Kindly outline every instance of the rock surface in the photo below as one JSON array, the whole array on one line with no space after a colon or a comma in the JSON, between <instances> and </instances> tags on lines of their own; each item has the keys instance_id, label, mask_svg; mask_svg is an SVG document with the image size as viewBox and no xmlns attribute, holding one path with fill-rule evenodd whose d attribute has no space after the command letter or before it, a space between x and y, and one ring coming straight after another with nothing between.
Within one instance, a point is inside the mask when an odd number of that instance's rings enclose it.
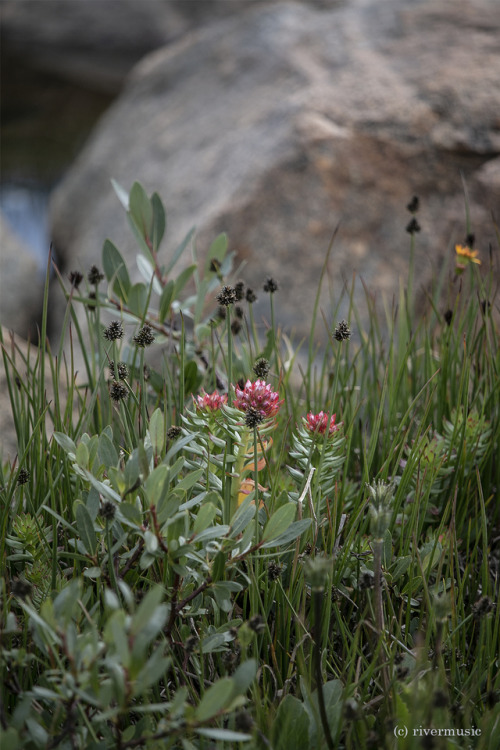
<instances>
[{"instance_id":1,"label":"rock surface","mask_svg":"<svg viewBox=\"0 0 500 750\"><path fill-rule=\"evenodd\" d=\"M44 280L40 275L37 262L33 256L11 230L6 218L0 212L0 324L7 330L11 330L24 337L36 338L36 326L39 321L42 307Z\"/></svg>"},{"instance_id":2,"label":"rock surface","mask_svg":"<svg viewBox=\"0 0 500 750\"><path fill-rule=\"evenodd\" d=\"M266 0L169 0L43 0L1 0L2 42L8 55L18 56L25 62L30 61L32 66L94 89L112 92L118 90L131 67L147 53L180 37L191 29L240 11L249 5L258 5Z\"/></svg>"},{"instance_id":3,"label":"rock surface","mask_svg":"<svg viewBox=\"0 0 500 750\"><path fill-rule=\"evenodd\" d=\"M134 70L121 96L104 116L75 165L52 197L53 238L66 267L86 268L99 261L104 238L110 237L134 266L135 245L109 180L113 177L128 190L136 179L163 197L169 216L168 255L193 224L197 224L200 255L219 231L228 231L230 246L247 265L243 275L248 284L258 286L267 275L275 276L282 290L276 306L285 325L306 336L319 275L334 228L339 225L329 269L335 302L344 283L357 271L372 291L393 294L406 270L410 239L404 229L410 218L404 207L414 193L421 198L416 264L419 284L425 286L455 241L463 241L466 230L462 173L467 187L471 224L480 252L495 240L491 212L498 207L498 157L500 150L500 19L495 1L463 3L387 0L384 4L355 0L349 3L315 7L289 2L254 8L187 35L177 43L149 55ZM330 301L325 293L322 303L328 318Z\"/></svg>"}]
</instances>

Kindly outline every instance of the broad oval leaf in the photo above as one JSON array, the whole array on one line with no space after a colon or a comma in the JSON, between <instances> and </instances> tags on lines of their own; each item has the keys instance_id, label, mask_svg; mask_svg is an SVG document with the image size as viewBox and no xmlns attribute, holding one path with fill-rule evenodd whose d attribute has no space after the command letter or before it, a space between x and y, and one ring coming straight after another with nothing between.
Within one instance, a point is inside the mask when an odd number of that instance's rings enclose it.
<instances>
[{"instance_id":1,"label":"broad oval leaf","mask_svg":"<svg viewBox=\"0 0 500 750\"><path fill-rule=\"evenodd\" d=\"M293 503L287 503L279 508L271 517L265 527L262 539L262 541L267 542L280 536L285 532L294 520L296 513L296 505Z\"/></svg>"},{"instance_id":2,"label":"broad oval leaf","mask_svg":"<svg viewBox=\"0 0 500 750\"><path fill-rule=\"evenodd\" d=\"M219 680L206 691L195 712L195 717L197 721L202 722L207 721L218 713L224 710L231 701L234 692L235 684L231 678L226 677Z\"/></svg>"},{"instance_id":3,"label":"broad oval leaf","mask_svg":"<svg viewBox=\"0 0 500 750\"><path fill-rule=\"evenodd\" d=\"M97 539L92 520L86 506L79 501L76 506L75 518L77 530L81 541L86 551L90 555L94 556L97 546Z\"/></svg>"}]
</instances>

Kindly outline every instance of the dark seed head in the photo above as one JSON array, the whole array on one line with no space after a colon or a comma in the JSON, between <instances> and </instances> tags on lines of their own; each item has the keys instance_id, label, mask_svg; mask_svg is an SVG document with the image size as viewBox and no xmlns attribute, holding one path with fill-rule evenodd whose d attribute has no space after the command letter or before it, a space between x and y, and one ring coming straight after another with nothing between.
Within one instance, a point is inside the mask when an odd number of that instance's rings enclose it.
<instances>
[{"instance_id":1,"label":"dark seed head","mask_svg":"<svg viewBox=\"0 0 500 750\"><path fill-rule=\"evenodd\" d=\"M257 297L255 293L251 288L247 288L245 296L247 302L251 304L255 302L257 299Z\"/></svg>"},{"instance_id":2,"label":"dark seed head","mask_svg":"<svg viewBox=\"0 0 500 750\"><path fill-rule=\"evenodd\" d=\"M231 330L232 332L235 336L239 334L241 330L241 323L238 319L234 319L231 324Z\"/></svg>"},{"instance_id":3,"label":"dark seed head","mask_svg":"<svg viewBox=\"0 0 500 750\"><path fill-rule=\"evenodd\" d=\"M261 379L266 379L270 369L270 365L268 360L264 358L260 358L255 361L253 366L253 370L256 376Z\"/></svg>"},{"instance_id":4,"label":"dark seed head","mask_svg":"<svg viewBox=\"0 0 500 750\"><path fill-rule=\"evenodd\" d=\"M173 425L169 428L168 429L166 434L168 439L170 440L174 440L178 438L182 434L182 430L181 427Z\"/></svg>"},{"instance_id":5,"label":"dark seed head","mask_svg":"<svg viewBox=\"0 0 500 750\"><path fill-rule=\"evenodd\" d=\"M113 380L110 385L110 396L114 402L118 402L126 398L128 392L126 387L120 382L116 380Z\"/></svg>"},{"instance_id":6,"label":"dark seed head","mask_svg":"<svg viewBox=\"0 0 500 750\"><path fill-rule=\"evenodd\" d=\"M93 285L98 285L100 281L104 280L104 274L101 273L99 269L96 265L92 265L88 273L87 278L89 283Z\"/></svg>"},{"instance_id":7,"label":"dark seed head","mask_svg":"<svg viewBox=\"0 0 500 750\"><path fill-rule=\"evenodd\" d=\"M29 481L30 477L30 473L27 469L23 468L22 467L19 471L17 479L17 484L19 485L23 485L27 483Z\"/></svg>"},{"instance_id":8,"label":"dark seed head","mask_svg":"<svg viewBox=\"0 0 500 750\"><path fill-rule=\"evenodd\" d=\"M350 339L351 333L348 323L344 320L342 320L335 329L334 334L335 339L339 342Z\"/></svg>"},{"instance_id":9,"label":"dark seed head","mask_svg":"<svg viewBox=\"0 0 500 750\"><path fill-rule=\"evenodd\" d=\"M234 288L236 295L236 301L238 302L244 299L245 293L244 282L240 280L236 283Z\"/></svg>"},{"instance_id":10,"label":"dark seed head","mask_svg":"<svg viewBox=\"0 0 500 750\"><path fill-rule=\"evenodd\" d=\"M493 610L495 605L489 596L482 596L472 607L472 612L474 619L478 620L485 616Z\"/></svg>"},{"instance_id":11,"label":"dark seed head","mask_svg":"<svg viewBox=\"0 0 500 750\"><path fill-rule=\"evenodd\" d=\"M265 630L266 626L265 622L263 618L260 614L254 614L248 622L250 629L257 633L261 633Z\"/></svg>"},{"instance_id":12,"label":"dark seed head","mask_svg":"<svg viewBox=\"0 0 500 750\"><path fill-rule=\"evenodd\" d=\"M411 213L413 214L418 212L419 208L419 200L418 196L414 195L411 200L407 205L407 210Z\"/></svg>"},{"instance_id":13,"label":"dark seed head","mask_svg":"<svg viewBox=\"0 0 500 750\"><path fill-rule=\"evenodd\" d=\"M129 376L129 369L126 363L119 361L116 366L117 375L120 380L126 380ZM111 372L112 377L115 377L115 363L113 359L109 363L109 368Z\"/></svg>"},{"instance_id":14,"label":"dark seed head","mask_svg":"<svg viewBox=\"0 0 500 750\"><path fill-rule=\"evenodd\" d=\"M111 520L115 517L116 509L115 505L110 501L106 501L102 503L99 513L100 516L106 520Z\"/></svg>"},{"instance_id":15,"label":"dark seed head","mask_svg":"<svg viewBox=\"0 0 500 750\"><path fill-rule=\"evenodd\" d=\"M78 288L80 284L83 279L83 274L78 271L71 271L68 277L72 287L77 288Z\"/></svg>"},{"instance_id":16,"label":"dark seed head","mask_svg":"<svg viewBox=\"0 0 500 750\"><path fill-rule=\"evenodd\" d=\"M31 594L32 589L32 585L27 581L19 578L12 579L11 589L13 596L17 597L24 600Z\"/></svg>"},{"instance_id":17,"label":"dark seed head","mask_svg":"<svg viewBox=\"0 0 500 750\"><path fill-rule=\"evenodd\" d=\"M263 420L263 415L261 411L249 405L245 413L245 423L247 427L252 428L257 427Z\"/></svg>"},{"instance_id":18,"label":"dark seed head","mask_svg":"<svg viewBox=\"0 0 500 750\"><path fill-rule=\"evenodd\" d=\"M124 334L123 326L120 321L115 320L110 323L108 327L104 331L104 338L110 341L118 340L122 338Z\"/></svg>"},{"instance_id":19,"label":"dark seed head","mask_svg":"<svg viewBox=\"0 0 500 750\"><path fill-rule=\"evenodd\" d=\"M448 309L444 314L444 319L448 326L450 325L453 317L453 311L450 309Z\"/></svg>"},{"instance_id":20,"label":"dark seed head","mask_svg":"<svg viewBox=\"0 0 500 750\"><path fill-rule=\"evenodd\" d=\"M252 717L248 711L244 710L240 710L236 715L235 720L235 728L240 731L246 733L251 731L254 723Z\"/></svg>"},{"instance_id":21,"label":"dark seed head","mask_svg":"<svg viewBox=\"0 0 500 750\"><path fill-rule=\"evenodd\" d=\"M271 561L268 566L267 572L269 581L273 582L277 580L281 577L282 571L281 566L273 561Z\"/></svg>"},{"instance_id":22,"label":"dark seed head","mask_svg":"<svg viewBox=\"0 0 500 750\"><path fill-rule=\"evenodd\" d=\"M412 235L421 231L421 228L418 222L414 216L410 221L406 227L406 232L407 232Z\"/></svg>"},{"instance_id":23,"label":"dark seed head","mask_svg":"<svg viewBox=\"0 0 500 750\"><path fill-rule=\"evenodd\" d=\"M263 291L267 293L273 294L274 293L278 290L278 285L276 281L271 277L268 277L265 282L263 286Z\"/></svg>"},{"instance_id":24,"label":"dark seed head","mask_svg":"<svg viewBox=\"0 0 500 750\"><path fill-rule=\"evenodd\" d=\"M155 340L152 330L151 326L147 324L143 326L133 338L133 340L138 347L144 348L151 345Z\"/></svg>"},{"instance_id":25,"label":"dark seed head","mask_svg":"<svg viewBox=\"0 0 500 750\"><path fill-rule=\"evenodd\" d=\"M237 299L236 290L232 287L227 285L222 287L216 298L220 305L227 307L235 303Z\"/></svg>"}]
</instances>

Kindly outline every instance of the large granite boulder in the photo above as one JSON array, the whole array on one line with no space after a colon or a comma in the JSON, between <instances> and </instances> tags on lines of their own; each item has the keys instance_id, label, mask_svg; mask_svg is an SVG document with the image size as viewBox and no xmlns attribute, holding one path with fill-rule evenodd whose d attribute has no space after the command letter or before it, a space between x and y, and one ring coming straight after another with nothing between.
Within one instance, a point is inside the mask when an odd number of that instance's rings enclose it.
<instances>
[{"instance_id":1,"label":"large granite boulder","mask_svg":"<svg viewBox=\"0 0 500 750\"><path fill-rule=\"evenodd\" d=\"M169 216L167 256L194 223L198 227L197 246L201 255L218 232L227 230L231 247L247 265L242 276L254 287L271 274L282 287L277 306L283 323L306 336L321 268L334 229L339 226L329 267L331 289L336 301L343 285L356 272L373 292L397 293L400 276L406 273L410 240L405 228L410 218L405 207L412 195L419 195L421 232L416 239L417 284L424 288L456 241L462 241L466 233L464 183L477 246L484 251L495 237L491 211L499 205L498 154L500 150L500 17L495 2L452 3L441 0L423 2L354 0L345 4L311 6L295 3L264 5L219 21L149 55L134 69L121 96L102 119L76 163L54 193L51 210L53 238L64 266L84 269L99 261L104 238L110 237L134 266L135 245L109 180L113 177L127 189L137 180L163 197ZM326 292L322 303L328 315L330 301ZM358 283L356 295L362 302L364 292Z\"/></svg>"},{"instance_id":2,"label":"large granite boulder","mask_svg":"<svg viewBox=\"0 0 500 750\"><path fill-rule=\"evenodd\" d=\"M193 28L238 12L250 5L258 5L266 0L157 0L35 0L2 0L0 7L4 55L17 58L37 69L53 73L62 78L90 88L114 93L120 88L124 78L134 64L150 51L181 37Z\"/></svg>"}]
</instances>

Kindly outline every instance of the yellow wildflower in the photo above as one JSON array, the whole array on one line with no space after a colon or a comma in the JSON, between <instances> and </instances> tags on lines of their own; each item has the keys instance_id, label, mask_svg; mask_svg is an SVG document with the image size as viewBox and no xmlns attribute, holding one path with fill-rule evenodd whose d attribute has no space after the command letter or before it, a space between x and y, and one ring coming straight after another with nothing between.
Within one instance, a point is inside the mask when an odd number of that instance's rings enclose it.
<instances>
[{"instance_id":1,"label":"yellow wildflower","mask_svg":"<svg viewBox=\"0 0 500 750\"><path fill-rule=\"evenodd\" d=\"M457 256L456 260L458 264L464 263L466 264L470 262L480 265L481 261L478 257L478 250L472 250L469 246L455 245L455 249Z\"/></svg>"}]
</instances>

